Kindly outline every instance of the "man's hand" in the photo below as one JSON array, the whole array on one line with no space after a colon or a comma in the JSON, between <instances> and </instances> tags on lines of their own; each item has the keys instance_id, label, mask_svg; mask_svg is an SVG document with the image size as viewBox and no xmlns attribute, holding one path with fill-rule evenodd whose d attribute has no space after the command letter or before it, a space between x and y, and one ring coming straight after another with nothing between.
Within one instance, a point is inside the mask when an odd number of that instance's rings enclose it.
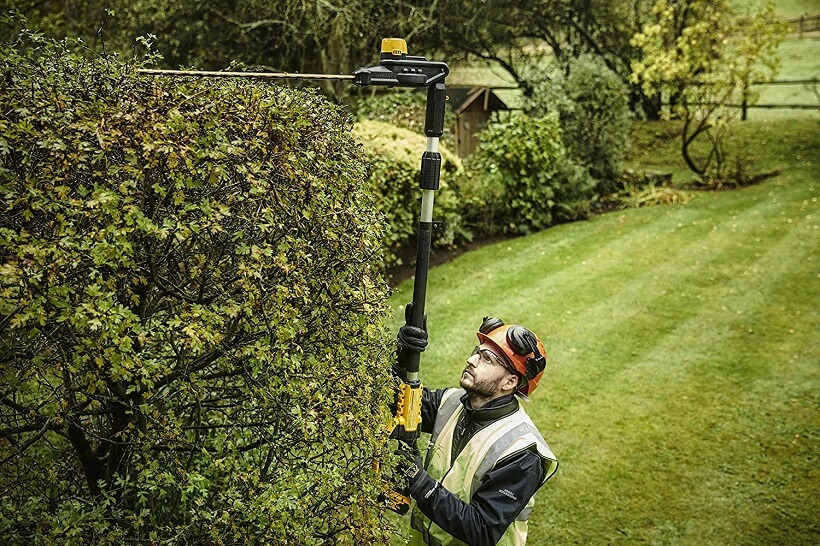
<instances>
[{"instance_id":1,"label":"man's hand","mask_svg":"<svg viewBox=\"0 0 820 546\"><path fill-rule=\"evenodd\" d=\"M396 362L393 367L393 371L395 375L404 380L406 376L406 371L405 358L412 352L418 353L422 352L426 349L428 342L428 335L426 329L426 316L424 317L422 329L408 324L412 313L413 303L408 303L405 309L405 317L406 321L405 325L400 328L397 337L397 357Z\"/></svg>"},{"instance_id":2,"label":"man's hand","mask_svg":"<svg viewBox=\"0 0 820 546\"><path fill-rule=\"evenodd\" d=\"M414 483L418 480L424 471L422 459L417 446L411 446L401 440L395 454L400 455L400 462L397 469L407 480L407 492L411 488Z\"/></svg>"},{"instance_id":3,"label":"man's hand","mask_svg":"<svg viewBox=\"0 0 820 546\"><path fill-rule=\"evenodd\" d=\"M409 351L422 352L425 350L428 343L428 335L426 331L420 328L409 325L404 325L399 330L397 338L399 343L400 351Z\"/></svg>"}]
</instances>

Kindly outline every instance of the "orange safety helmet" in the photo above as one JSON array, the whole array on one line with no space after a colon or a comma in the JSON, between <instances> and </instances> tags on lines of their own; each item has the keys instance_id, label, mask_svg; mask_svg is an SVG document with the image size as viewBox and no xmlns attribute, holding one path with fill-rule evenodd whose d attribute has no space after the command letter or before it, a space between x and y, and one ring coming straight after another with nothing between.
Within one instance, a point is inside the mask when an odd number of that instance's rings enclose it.
<instances>
[{"instance_id":1,"label":"orange safety helmet","mask_svg":"<svg viewBox=\"0 0 820 546\"><path fill-rule=\"evenodd\" d=\"M543 375L546 364L546 352L543 343L530 330L518 325L505 325L502 320L492 317L484 317L484 320L477 334L478 340L491 346L510 363L513 367L523 378L523 385L520 385L518 391L527 397L533 392Z\"/></svg>"}]
</instances>

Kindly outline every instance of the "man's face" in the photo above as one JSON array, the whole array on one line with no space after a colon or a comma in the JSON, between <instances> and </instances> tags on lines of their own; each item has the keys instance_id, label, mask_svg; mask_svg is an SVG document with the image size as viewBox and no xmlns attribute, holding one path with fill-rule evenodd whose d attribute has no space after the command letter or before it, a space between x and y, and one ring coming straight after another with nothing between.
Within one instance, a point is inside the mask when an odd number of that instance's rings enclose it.
<instances>
[{"instance_id":1,"label":"man's face","mask_svg":"<svg viewBox=\"0 0 820 546\"><path fill-rule=\"evenodd\" d=\"M517 382L516 378L502 363L501 357L493 352L485 343L475 348L473 353L467 360L467 364L462 373L460 380L460 385L469 394L487 398L493 398L501 394L503 390L514 389Z\"/></svg>"}]
</instances>

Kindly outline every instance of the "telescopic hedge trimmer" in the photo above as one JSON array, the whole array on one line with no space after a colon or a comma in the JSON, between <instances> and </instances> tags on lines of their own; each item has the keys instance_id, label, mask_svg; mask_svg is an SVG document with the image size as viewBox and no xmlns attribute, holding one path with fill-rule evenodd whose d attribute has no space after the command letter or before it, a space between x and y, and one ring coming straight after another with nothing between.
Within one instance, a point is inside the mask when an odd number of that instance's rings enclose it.
<instances>
[{"instance_id":1,"label":"telescopic hedge trimmer","mask_svg":"<svg viewBox=\"0 0 820 546\"><path fill-rule=\"evenodd\" d=\"M236 77L266 79L345 80L362 87L375 86L428 88L426 106L425 131L428 146L422 155L420 185L422 193L412 306L408 306L407 324L420 328L424 327L426 294L432 231L440 225L432 219L435 191L439 189L441 158L438 148L443 131L446 95L445 78L450 73L447 63L428 61L425 57L408 56L405 40L389 38L382 41L380 62L378 66L357 69L350 75L248 72L191 71L140 69L139 73L153 75L216 77ZM402 365L407 369L406 377L399 388L397 409L389 427L390 436L416 449L421 418L422 385L419 379L420 352L410 351L402 354ZM405 491L393 491L387 500L388 508L402 514L407 513L411 499Z\"/></svg>"}]
</instances>

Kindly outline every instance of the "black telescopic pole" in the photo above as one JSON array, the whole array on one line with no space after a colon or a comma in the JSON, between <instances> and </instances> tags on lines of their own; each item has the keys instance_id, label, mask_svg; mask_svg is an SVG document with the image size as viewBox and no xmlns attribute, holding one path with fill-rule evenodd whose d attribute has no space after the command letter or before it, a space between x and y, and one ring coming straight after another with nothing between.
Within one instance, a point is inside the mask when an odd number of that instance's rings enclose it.
<instances>
[{"instance_id":1,"label":"black telescopic pole","mask_svg":"<svg viewBox=\"0 0 820 546\"><path fill-rule=\"evenodd\" d=\"M422 156L420 183L422 198L416 254L416 260L412 308L408 323L423 329L430 251L433 231L436 225L432 217L435 191L440 187L441 156L439 152L439 139L443 133L446 98L445 78L450 73L446 63L429 61L425 58L407 55L406 43L400 39L385 39L382 43L381 61L379 66L357 69L353 74L353 83L360 86L380 85L390 87L427 87L425 129L427 147ZM416 413L421 400L419 375L420 353L407 350L400 355L402 367L407 371L406 384L411 386L413 402L406 406L408 416L406 425L399 424L397 434L408 440L415 439L418 433L416 429L418 417L412 419L409 414Z\"/></svg>"},{"instance_id":2,"label":"black telescopic pole","mask_svg":"<svg viewBox=\"0 0 820 546\"><path fill-rule=\"evenodd\" d=\"M443 133L446 88L444 83L436 83L428 88L427 97L425 125L425 133L427 137L427 147L422 156L421 166L420 187L422 191L422 197L417 246L412 308L409 324L420 328L424 327L425 307L432 235L435 226L432 218L435 193L440 187L441 156L438 150L439 140ZM408 385L418 381L420 352L409 352L406 362L407 378Z\"/></svg>"}]
</instances>

